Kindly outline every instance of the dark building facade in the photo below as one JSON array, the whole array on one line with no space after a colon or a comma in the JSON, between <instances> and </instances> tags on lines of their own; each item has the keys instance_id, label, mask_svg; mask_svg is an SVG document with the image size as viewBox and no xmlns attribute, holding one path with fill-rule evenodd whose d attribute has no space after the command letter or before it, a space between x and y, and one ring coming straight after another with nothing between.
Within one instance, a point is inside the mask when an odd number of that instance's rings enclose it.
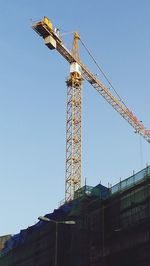
<instances>
[{"instance_id":1,"label":"dark building facade","mask_svg":"<svg viewBox=\"0 0 150 266\"><path fill-rule=\"evenodd\" d=\"M150 246L150 168L148 167L140 172L112 187L110 196L104 202L97 201L97 207L95 202L92 201L89 212L89 221L88 221L91 234L90 239L90 265L95 266L105 265L112 266L146 266L150 265L150 252L149 254Z\"/></svg>"},{"instance_id":2,"label":"dark building facade","mask_svg":"<svg viewBox=\"0 0 150 266\"><path fill-rule=\"evenodd\" d=\"M0 262L0 266L20 266L24 265L29 266L56 266L56 254L57 256L57 266L146 266L150 266L150 174L150 167L146 167L145 169L110 188L99 185L93 188L86 186L79 190L75 195L75 199L68 204L62 206L51 214L45 215L49 218L58 221L57 246L56 245L56 223L48 222L40 222L33 226L27 229L22 231L7 242L1 253ZM73 225L60 223L65 220L72 220L77 223Z\"/></svg>"}]
</instances>

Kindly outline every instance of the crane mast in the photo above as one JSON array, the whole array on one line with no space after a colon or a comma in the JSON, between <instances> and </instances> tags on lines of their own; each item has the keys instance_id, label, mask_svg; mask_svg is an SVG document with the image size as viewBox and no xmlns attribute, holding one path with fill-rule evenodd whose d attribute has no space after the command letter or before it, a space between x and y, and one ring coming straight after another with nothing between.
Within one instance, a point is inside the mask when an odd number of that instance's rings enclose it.
<instances>
[{"instance_id":1,"label":"crane mast","mask_svg":"<svg viewBox=\"0 0 150 266\"><path fill-rule=\"evenodd\" d=\"M88 69L80 60L79 55L78 45L79 35L75 31L72 52L70 52L65 46L59 36L59 33L57 29L53 29L53 25L47 17L44 17L41 21L37 22L32 25L33 30L44 39L45 45L51 50L55 49L67 60L70 65L70 76L66 83L67 83L67 108L66 131L66 170L65 193L65 201L67 202L74 198L74 192L81 186L82 166L82 123L82 81L83 79L87 80L108 103L134 128L135 132L143 136L150 144L150 130L146 129L140 120L127 108L125 104L115 97Z\"/></svg>"},{"instance_id":2,"label":"crane mast","mask_svg":"<svg viewBox=\"0 0 150 266\"><path fill-rule=\"evenodd\" d=\"M70 77L67 81L67 106L66 129L66 168L65 191L65 201L67 202L73 199L75 191L81 187L82 169L82 85L81 70L79 65L75 62L70 64ZM79 60L79 55L78 44L79 36L77 32L74 33L74 38L72 50L72 54L75 58Z\"/></svg>"}]
</instances>

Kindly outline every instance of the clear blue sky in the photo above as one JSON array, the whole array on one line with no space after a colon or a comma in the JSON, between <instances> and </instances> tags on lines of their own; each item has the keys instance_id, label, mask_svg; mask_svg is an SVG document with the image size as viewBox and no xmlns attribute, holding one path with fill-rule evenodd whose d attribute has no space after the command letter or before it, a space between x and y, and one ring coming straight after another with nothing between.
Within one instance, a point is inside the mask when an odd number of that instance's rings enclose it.
<instances>
[{"instance_id":1,"label":"clear blue sky","mask_svg":"<svg viewBox=\"0 0 150 266\"><path fill-rule=\"evenodd\" d=\"M52 211L64 197L65 167L65 129L66 107L66 89L65 80L69 73L69 65L56 51L50 52L44 45L42 39L37 36L31 28L31 19L36 20L40 19L45 15L49 17L55 25L63 31L79 30L81 36L107 74L117 90L127 105L148 128L150 128L150 107L149 103L150 95L150 0L110 0L76 1L68 0L64 1L10 0L0 0L0 8L1 12L0 21L1 29L0 48L0 170L1 217L0 222L0 235L11 233L18 233L20 229L26 228L36 222L38 216ZM146 163L150 164L150 145L144 139L140 141L140 137L134 133L130 125L117 114L91 86L84 82L83 103L83 175L89 185L95 185L101 181L104 185L117 183L120 177L125 178L132 174L133 170L137 171L145 167ZM81 58L91 71L97 73L93 63L88 59L88 55L81 49ZM66 36L65 41L70 46L70 37Z\"/></svg>"}]
</instances>

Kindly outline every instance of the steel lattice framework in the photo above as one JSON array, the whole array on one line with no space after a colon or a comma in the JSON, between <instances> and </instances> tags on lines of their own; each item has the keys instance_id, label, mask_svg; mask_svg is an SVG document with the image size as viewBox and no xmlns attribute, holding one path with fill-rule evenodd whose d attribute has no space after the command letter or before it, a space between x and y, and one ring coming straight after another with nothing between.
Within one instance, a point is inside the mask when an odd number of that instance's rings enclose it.
<instances>
[{"instance_id":1,"label":"steel lattice framework","mask_svg":"<svg viewBox=\"0 0 150 266\"><path fill-rule=\"evenodd\" d=\"M82 169L82 81L81 77L77 72L70 74L70 78L67 82L67 107L66 130L66 169L65 192L65 200L68 201L72 199L73 199L74 193L77 190L81 187Z\"/></svg>"}]
</instances>

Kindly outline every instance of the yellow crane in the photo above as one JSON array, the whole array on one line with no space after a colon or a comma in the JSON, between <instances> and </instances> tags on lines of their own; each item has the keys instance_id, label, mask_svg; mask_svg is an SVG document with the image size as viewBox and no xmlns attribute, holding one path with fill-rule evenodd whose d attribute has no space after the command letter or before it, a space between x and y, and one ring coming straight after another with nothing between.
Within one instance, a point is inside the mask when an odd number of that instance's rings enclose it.
<instances>
[{"instance_id":1,"label":"yellow crane","mask_svg":"<svg viewBox=\"0 0 150 266\"><path fill-rule=\"evenodd\" d=\"M70 76L66 83L67 83L67 108L66 131L66 167L65 190L65 201L68 202L73 199L75 191L81 187L82 171L82 81L87 80L105 99L134 129L136 133L138 133L141 135L150 143L150 130L146 129L142 123L137 118L127 107L124 102L119 100L111 93L109 89L105 87L85 65L81 62L79 57L78 42L80 38L79 34L75 31L74 35L72 51L69 51L65 46L59 35L59 31L55 28L53 26L50 20L46 16L42 20L37 22L32 25L33 30L41 36L44 40L45 45L51 50L55 49L67 60L70 65Z\"/></svg>"}]
</instances>

